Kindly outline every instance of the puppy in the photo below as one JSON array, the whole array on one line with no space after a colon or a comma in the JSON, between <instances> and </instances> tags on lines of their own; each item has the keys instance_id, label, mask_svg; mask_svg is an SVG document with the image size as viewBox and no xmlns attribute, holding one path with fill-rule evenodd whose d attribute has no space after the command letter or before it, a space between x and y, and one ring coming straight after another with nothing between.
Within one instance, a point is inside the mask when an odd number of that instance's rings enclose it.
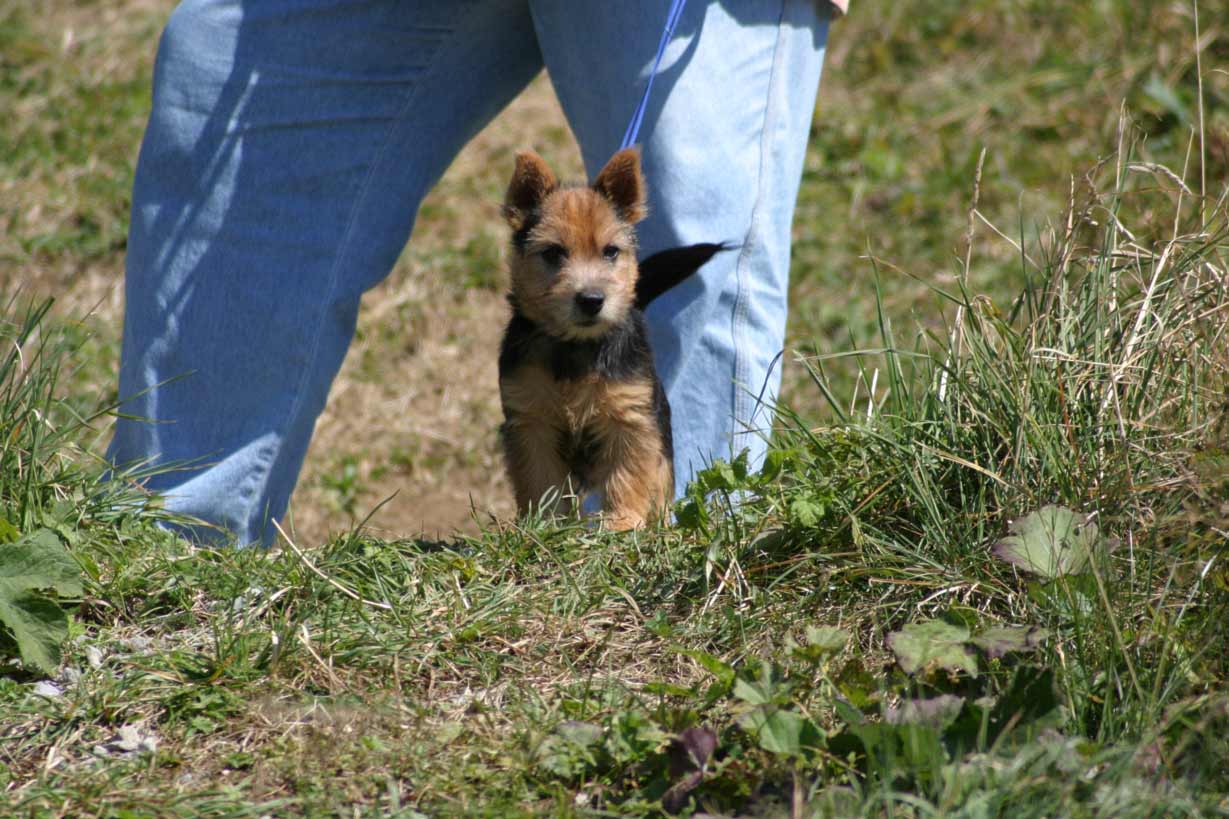
<instances>
[{"instance_id":1,"label":"puppy","mask_svg":"<svg viewBox=\"0 0 1229 819\"><path fill-rule=\"evenodd\" d=\"M653 297L694 271L722 246L700 245L663 252L644 263L657 274L641 288L634 226L646 216L646 192L637 148L616 152L591 185L561 185L543 159L530 150L518 154L502 212L513 233L509 258L512 315L503 340L499 362L500 395L505 421L500 429L507 468L521 515L531 511L553 490L566 512L569 496L599 495L607 527L632 529L661 518L673 498L673 454L669 403L654 367L642 310Z\"/></svg>"}]
</instances>

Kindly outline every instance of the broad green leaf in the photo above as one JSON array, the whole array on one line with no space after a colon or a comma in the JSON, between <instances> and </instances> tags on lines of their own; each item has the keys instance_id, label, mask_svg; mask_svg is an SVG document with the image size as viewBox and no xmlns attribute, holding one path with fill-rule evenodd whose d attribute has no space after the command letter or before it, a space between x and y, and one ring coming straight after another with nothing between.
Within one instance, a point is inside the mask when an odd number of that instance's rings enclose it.
<instances>
[{"instance_id":1,"label":"broad green leaf","mask_svg":"<svg viewBox=\"0 0 1229 819\"><path fill-rule=\"evenodd\" d=\"M685 698L698 696L698 688L684 686L672 683L658 681L646 683L643 689L645 692L654 696L665 696Z\"/></svg>"},{"instance_id":2,"label":"broad green leaf","mask_svg":"<svg viewBox=\"0 0 1229 819\"><path fill-rule=\"evenodd\" d=\"M25 535L14 543L0 545L0 584L37 590L51 590L65 597L80 597L83 593L79 567L63 547L54 532L44 528Z\"/></svg>"},{"instance_id":3,"label":"broad green leaf","mask_svg":"<svg viewBox=\"0 0 1229 819\"><path fill-rule=\"evenodd\" d=\"M1162 109L1178 118L1184 125L1190 123L1192 119L1190 107L1184 103L1172 86L1168 84L1154 71L1144 85L1143 90L1144 95L1159 105Z\"/></svg>"},{"instance_id":4,"label":"broad green leaf","mask_svg":"<svg viewBox=\"0 0 1229 819\"><path fill-rule=\"evenodd\" d=\"M836 756L844 756L859 750L866 756L868 766L878 774L893 777L904 771L924 780L930 780L937 776L948 757L938 730L928 725L912 723L894 724L886 722L854 722L846 720L848 728L828 739L828 750Z\"/></svg>"},{"instance_id":5,"label":"broad green leaf","mask_svg":"<svg viewBox=\"0 0 1229 819\"><path fill-rule=\"evenodd\" d=\"M759 667L756 679L738 678L734 685L733 692L735 697L751 705L765 705L777 701L778 695L788 694L788 685L783 683L772 664L763 662Z\"/></svg>"},{"instance_id":6,"label":"broad green leaf","mask_svg":"<svg viewBox=\"0 0 1229 819\"><path fill-rule=\"evenodd\" d=\"M556 735L552 735L545 738L535 753L535 762L544 770L559 777L569 778L581 775L596 762L594 751L587 747L575 745Z\"/></svg>"},{"instance_id":7,"label":"broad green leaf","mask_svg":"<svg viewBox=\"0 0 1229 819\"><path fill-rule=\"evenodd\" d=\"M763 483L773 480L780 475L791 453L784 450L774 449L767 453L758 476L758 480Z\"/></svg>"},{"instance_id":8,"label":"broad green leaf","mask_svg":"<svg viewBox=\"0 0 1229 819\"><path fill-rule=\"evenodd\" d=\"M903 669L910 674L932 666L937 666L952 670L961 670L975 676L977 672L976 659L965 645L969 640L969 631L965 628L940 621L931 621L924 623L907 625L902 630L889 635L888 642Z\"/></svg>"},{"instance_id":9,"label":"broad green leaf","mask_svg":"<svg viewBox=\"0 0 1229 819\"><path fill-rule=\"evenodd\" d=\"M604 730L598 725L577 721L566 721L558 725L552 735L546 737L536 751L536 763L547 771L563 777L572 777L580 775L596 763Z\"/></svg>"},{"instance_id":10,"label":"broad green leaf","mask_svg":"<svg viewBox=\"0 0 1229 819\"><path fill-rule=\"evenodd\" d=\"M791 503L789 509L791 518L799 524L806 527L815 526L823 516L826 510L823 504L807 498L798 498Z\"/></svg>"},{"instance_id":11,"label":"broad green leaf","mask_svg":"<svg viewBox=\"0 0 1229 819\"><path fill-rule=\"evenodd\" d=\"M834 709L838 717L849 726L853 727L862 725L866 723L867 719L865 715L853 705L843 700L837 699L834 703Z\"/></svg>"},{"instance_id":12,"label":"broad green leaf","mask_svg":"<svg viewBox=\"0 0 1229 819\"><path fill-rule=\"evenodd\" d=\"M749 472L749 457L750 453L749 449L743 448L731 463L731 467L737 484L741 486L746 484L747 479Z\"/></svg>"},{"instance_id":13,"label":"broad green leaf","mask_svg":"<svg viewBox=\"0 0 1229 819\"><path fill-rule=\"evenodd\" d=\"M753 735L761 747L773 753L801 755L804 750L821 747L824 736L822 730L815 725L813 721L794 711L769 706L754 709L739 718L739 724Z\"/></svg>"},{"instance_id":14,"label":"broad green leaf","mask_svg":"<svg viewBox=\"0 0 1229 819\"><path fill-rule=\"evenodd\" d=\"M848 642L850 636L847 630L829 626L817 627L807 625L804 645L794 645L791 640L791 652L794 656L812 663L818 663L840 652Z\"/></svg>"},{"instance_id":15,"label":"broad green leaf","mask_svg":"<svg viewBox=\"0 0 1229 819\"><path fill-rule=\"evenodd\" d=\"M836 680L837 686L843 696L847 698L852 705L858 709L869 709L879 698L879 688L875 677L867 671L860 658L855 657L844 665ZM838 711L842 703L838 703Z\"/></svg>"},{"instance_id":16,"label":"broad green leaf","mask_svg":"<svg viewBox=\"0 0 1229 819\"><path fill-rule=\"evenodd\" d=\"M772 702L772 693L771 688L767 688L759 681L750 681L739 678L735 683L733 692L735 697L751 705L764 705Z\"/></svg>"},{"instance_id":17,"label":"broad green leaf","mask_svg":"<svg viewBox=\"0 0 1229 819\"><path fill-rule=\"evenodd\" d=\"M196 733L203 734L210 734L218 727L217 723L207 717L198 715L191 718L188 723L191 730Z\"/></svg>"},{"instance_id":18,"label":"broad green leaf","mask_svg":"<svg viewBox=\"0 0 1229 819\"><path fill-rule=\"evenodd\" d=\"M52 673L60 662L60 645L68 634L68 617L52 595L78 599L83 593L79 567L63 547L54 532L47 529L39 529L11 543L0 545L0 630L14 642L24 663L45 673Z\"/></svg>"},{"instance_id":19,"label":"broad green leaf","mask_svg":"<svg viewBox=\"0 0 1229 819\"><path fill-rule=\"evenodd\" d=\"M1028 583L1028 595L1031 600L1057 613L1062 621L1072 621L1089 616L1095 608L1096 589L1095 578L1087 574L1064 577L1044 582Z\"/></svg>"},{"instance_id":20,"label":"broad green leaf","mask_svg":"<svg viewBox=\"0 0 1229 819\"><path fill-rule=\"evenodd\" d=\"M665 744L669 736L655 723L639 711L626 711L617 715L611 724L610 733L608 740L608 749L615 759L627 762L642 760Z\"/></svg>"},{"instance_id":21,"label":"broad green leaf","mask_svg":"<svg viewBox=\"0 0 1229 819\"><path fill-rule=\"evenodd\" d=\"M441 747L451 742L456 739L464 733L464 723L457 721L448 721L441 724L436 728L434 740L437 747Z\"/></svg>"},{"instance_id":22,"label":"broad green leaf","mask_svg":"<svg viewBox=\"0 0 1229 819\"><path fill-rule=\"evenodd\" d=\"M1051 505L1029 514L1010 525L1011 534L995 544L993 551L999 557L1027 571L1049 578L1070 574L1077 574L1085 570L1098 540L1098 528L1089 516L1079 515L1068 508Z\"/></svg>"},{"instance_id":23,"label":"broad green leaf","mask_svg":"<svg viewBox=\"0 0 1229 819\"><path fill-rule=\"evenodd\" d=\"M56 602L42 595L27 591L15 591L0 586L0 622L11 637L25 665L50 675L58 667L60 659L59 646L68 635L67 616Z\"/></svg>"},{"instance_id":24,"label":"broad green leaf","mask_svg":"<svg viewBox=\"0 0 1229 819\"><path fill-rule=\"evenodd\" d=\"M659 610L644 622L644 628L656 636L665 639L673 635L674 630L669 621L668 616L664 610Z\"/></svg>"},{"instance_id":25,"label":"broad green leaf","mask_svg":"<svg viewBox=\"0 0 1229 819\"><path fill-rule=\"evenodd\" d=\"M686 530L695 531L703 529L710 522L706 506L702 498L689 497L678 502L675 509L676 520L679 526Z\"/></svg>"},{"instance_id":26,"label":"broad green leaf","mask_svg":"<svg viewBox=\"0 0 1229 819\"><path fill-rule=\"evenodd\" d=\"M738 481L733 465L724 461L717 461L713 467L713 478L711 486L715 489L722 489L731 490L737 487Z\"/></svg>"}]
</instances>

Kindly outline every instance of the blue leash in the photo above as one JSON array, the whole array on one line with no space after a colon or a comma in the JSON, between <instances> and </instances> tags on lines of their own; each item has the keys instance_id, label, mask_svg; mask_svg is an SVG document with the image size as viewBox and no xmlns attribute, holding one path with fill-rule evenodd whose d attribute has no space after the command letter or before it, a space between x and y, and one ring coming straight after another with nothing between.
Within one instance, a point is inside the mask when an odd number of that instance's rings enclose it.
<instances>
[{"instance_id":1,"label":"blue leash","mask_svg":"<svg viewBox=\"0 0 1229 819\"><path fill-rule=\"evenodd\" d=\"M659 44L653 67L648 79L645 90L623 137L620 150L630 147L636 142L643 118L650 96L654 79L659 69L667 44L672 37L685 5L685 0L673 0Z\"/></svg>"}]
</instances>

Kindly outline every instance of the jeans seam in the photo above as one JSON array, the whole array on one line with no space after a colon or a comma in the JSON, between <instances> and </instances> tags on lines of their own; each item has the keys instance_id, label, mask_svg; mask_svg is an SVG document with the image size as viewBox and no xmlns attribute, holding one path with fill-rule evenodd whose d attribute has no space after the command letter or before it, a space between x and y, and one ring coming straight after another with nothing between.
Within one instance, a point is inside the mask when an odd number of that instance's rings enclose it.
<instances>
[{"instance_id":1,"label":"jeans seam","mask_svg":"<svg viewBox=\"0 0 1229 819\"><path fill-rule=\"evenodd\" d=\"M777 37L774 44L770 71L766 88L766 98L759 142L759 154L756 171L755 195L748 227L736 265L736 293L732 319L732 335L735 361L732 389L733 424L734 428L731 440L732 455L738 455L733 449L733 441L745 430L739 430L740 408L746 404L747 391L753 389L753 385L743 383L747 376L748 363L743 342L746 332L750 298L747 292L747 266L753 243L758 235L758 225L761 215L766 174L765 164L771 152L769 126L775 115L773 91L779 75L786 6L787 0L782 1L777 24ZM752 418L746 417L746 424L750 429Z\"/></svg>"},{"instance_id":2,"label":"jeans seam","mask_svg":"<svg viewBox=\"0 0 1229 819\"><path fill-rule=\"evenodd\" d=\"M377 170L393 143L393 136L404 123L410 109L426 84L433 79L438 56L442 48L442 44L437 44L430 67L409 92L385 134L382 145L376 153L366 174L358 187L345 230L339 243L329 277L326 291L314 323L317 328L322 327L338 288L343 262L353 241L363 203L369 195ZM275 465L285 452L286 434L292 429L303 410L306 384L319 359L322 333L317 331L297 384L293 403L277 431L281 437L269 456L260 460L261 477L252 482L263 481L266 489ZM255 504L247 503L245 526L253 522L253 513L259 511ZM265 531L253 531L251 535L258 540L264 537ZM459 19L449 37L454 38L461 27ZM258 527L262 530L268 525L264 520Z\"/></svg>"}]
</instances>

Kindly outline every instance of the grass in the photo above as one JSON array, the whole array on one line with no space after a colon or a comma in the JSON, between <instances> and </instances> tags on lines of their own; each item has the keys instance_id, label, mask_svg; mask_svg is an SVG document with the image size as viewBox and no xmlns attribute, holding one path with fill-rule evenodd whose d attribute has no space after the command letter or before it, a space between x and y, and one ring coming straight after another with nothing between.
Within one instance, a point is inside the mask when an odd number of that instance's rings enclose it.
<instances>
[{"instance_id":1,"label":"grass","mask_svg":"<svg viewBox=\"0 0 1229 819\"><path fill-rule=\"evenodd\" d=\"M97 169L124 188L139 133L152 40L166 6L0 3L0 95L19 115L0 123L2 249L0 286L23 285L0 314L0 563L22 539L47 531L79 568L81 595L51 600L65 623L60 666L43 674L0 643L0 814L18 816L654 816L671 812L735 816L1213 816L1229 814L1229 566L1229 307L1225 191L1229 88L1219 5L1203 3L1200 77L1191 5L865 2L836 27L799 207L788 398L766 470L720 463L700 476L671 529L615 536L570 521L509 521L500 511L492 439L461 443L456 431L495 428L483 382L443 395L455 348L481 344L499 301L495 205L510 149L529 140L572 151L540 85L465 154L423 212L418 234L387 284L373 293L296 504L315 516L271 552L196 549L157 528L157 504L98 483L119 308L105 283L119 273L126 195L88 181ZM388 537L358 523L395 486L416 509L475 499L476 519L462 532L413 537L422 517ZM408 429L406 403L440 407ZM439 484L460 483L461 498L437 494Z\"/></svg>"}]
</instances>

